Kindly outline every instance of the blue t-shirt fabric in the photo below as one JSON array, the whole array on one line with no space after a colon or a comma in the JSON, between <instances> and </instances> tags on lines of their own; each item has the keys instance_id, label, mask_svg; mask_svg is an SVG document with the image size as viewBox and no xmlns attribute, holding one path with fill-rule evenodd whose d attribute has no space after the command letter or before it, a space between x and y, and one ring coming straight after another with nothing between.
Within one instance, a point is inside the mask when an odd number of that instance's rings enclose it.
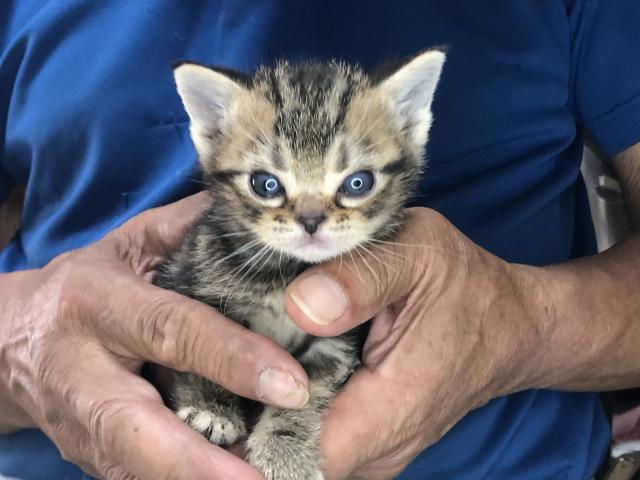
<instances>
[{"instance_id":1,"label":"blue t-shirt fabric","mask_svg":"<svg viewBox=\"0 0 640 480\"><path fill-rule=\"evenodd\" d=\"M434 104L434 120L428 152L429 161L415 204L436 208L472 240L507 261L543 266L596 252L585 189L579 173L584 131L607 156L640 141L640 3L636 0L493 0L489 3L454 0L359 1L239 0L175 2L83 0L23 0L0 5L0 201L16 183L27 185L20 231L0 254L0 272L40 267L62 252L87 245L141 211L179 199L200 189L196 158L189 136L187 118L174 87L171 64L184 58L246 71L278 59L337 58L360 63L368 70L389 59L405 57L431 46L448 46L448 58ZM591 477L603 459L609 440L609 426L596 394L537 390L499 398L465 416L441 441L423 451L399 478L403 480L546 480L582 480ZM25 480L86 478L78 468L62 460L53 444L39 431L27 430L0 437L0 474Z\"/></svg>"}]
</instances>

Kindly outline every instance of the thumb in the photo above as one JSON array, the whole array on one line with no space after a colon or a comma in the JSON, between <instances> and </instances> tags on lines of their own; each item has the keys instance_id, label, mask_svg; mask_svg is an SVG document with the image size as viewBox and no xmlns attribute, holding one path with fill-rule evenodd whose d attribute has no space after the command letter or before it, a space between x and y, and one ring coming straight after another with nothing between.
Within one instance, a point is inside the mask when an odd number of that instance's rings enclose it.
<instances>
[{"instance_id":1,"label":"thumb","mask_svg":"<svg viewBox=\"0 0 640 480\"><path fill-rule=\"evenodd\" d=\"M285 305L288 315L298 326L312 335L321 336L335 336L350 330L368 320L385 307L402 299L411 292L416 282L419 260L414 255L420 251L404 243L369 243L365 249L360 247L339 259L308 269L289 285L285 293Z\"/></svg>"}]
</instances>

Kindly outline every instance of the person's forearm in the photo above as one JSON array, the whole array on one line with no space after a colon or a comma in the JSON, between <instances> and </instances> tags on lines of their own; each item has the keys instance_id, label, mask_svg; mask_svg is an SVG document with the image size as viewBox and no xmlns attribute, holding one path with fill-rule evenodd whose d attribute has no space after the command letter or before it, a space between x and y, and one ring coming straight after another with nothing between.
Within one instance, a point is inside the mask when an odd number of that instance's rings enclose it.
<instances>
[{"instance_id":1,"label":"person's forearm","mask_svg":"<svg viewBox=\"0 0 640 480\"><path fill-rule=\"evenodd\" d=\"M640 231L632 238L601 254L545 268L514 266L516 280L524 308L525 324L532 323L535 335L529 335L522 350L530 355L531 359L523 363L523 386L538 388L558 388L580 390L606 390L640 386L640 310ZM630 219L637 230L640 225L640 142L611 159L611 164L621 182L625 203Z\"/></svg>"},{"instance_id":2,"label":"person's forearm","mask_svg":"<svg viewBox=\"0 0 640 480\"><path fill-rule=\"evenodd\" d=\"M521 358L523 369L522 384L514 388L553 388L577 390L608 390L640 386L640 252L640 234L602 254L544 268L516 266L521 296L524 300L526 321L535 325L520 352L528 358Z\"/></svg>"}]
</instances>

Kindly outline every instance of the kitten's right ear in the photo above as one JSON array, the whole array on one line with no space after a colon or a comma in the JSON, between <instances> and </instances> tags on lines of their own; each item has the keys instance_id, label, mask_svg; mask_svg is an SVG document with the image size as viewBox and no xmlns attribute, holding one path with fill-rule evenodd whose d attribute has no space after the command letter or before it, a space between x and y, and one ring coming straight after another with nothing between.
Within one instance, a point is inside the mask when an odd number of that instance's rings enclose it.
<instances>
[{"instance_id":1,"label":"kitten's right ear","mask_svg":"<svg viewBox=\"0 0 640 480\"><path fill-rule=\"evenodd\" d=\"M185 62L174 65L174 76L178 91L190 120L191 135L199 154L206 157L210 154L214 143L232 119L237 99L246 92L246 88L229 76L213 69L199 64Z\"/></svg>"}]
</instances>

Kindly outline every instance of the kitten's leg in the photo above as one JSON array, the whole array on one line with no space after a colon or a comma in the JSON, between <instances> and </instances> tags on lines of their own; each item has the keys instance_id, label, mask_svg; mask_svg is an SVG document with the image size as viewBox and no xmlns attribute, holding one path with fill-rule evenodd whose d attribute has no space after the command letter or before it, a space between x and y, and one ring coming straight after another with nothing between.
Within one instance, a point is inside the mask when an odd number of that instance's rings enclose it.
<instances>
[{"instance_id":1,"label":"kitten's leg","mask_svg":"<svg viewBox=\"0 0 640 480\"><path fill-rule=\"evenodd\" d=\"M231 445L246 434L246 427L242 412L240 397L207 380L194 374L175 372L174 404L177 415L195 430L204 435L211 443L221 446Z\"/></svg>"},{"instance_id":2,"label":"kitten's leg","mask_svg":"<svg viewBox=\"0 0 640 480\"><path fill-rule=\"evenodd\" d=\"M272 407L266 407L247 442L249 452L248 459L268 480L322 480L323 476L320 469L321 461L319 450L319 441L322 416L330 400L358 364L357 350L344 337L318 339L299 359L308 374L310 382L310 397L306 406L299 410L289 410Z\"/></svg>"}]
</instances>

